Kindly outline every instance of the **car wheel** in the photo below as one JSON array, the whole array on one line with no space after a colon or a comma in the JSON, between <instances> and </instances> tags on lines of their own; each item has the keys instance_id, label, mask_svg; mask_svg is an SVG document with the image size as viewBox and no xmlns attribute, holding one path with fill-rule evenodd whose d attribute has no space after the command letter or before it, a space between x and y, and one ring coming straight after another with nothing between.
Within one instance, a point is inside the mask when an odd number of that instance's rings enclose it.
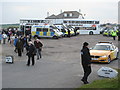
<instances>
[{"instance_id":1,"label":"car wheel","mask_svg":"<svg viewBox=\"0 0 120 90\"><path fill-rule=\"evenodd\" d=\"M58 37L57 36L53 36L53 39L58 39Z\"/></svg>"},{"instance_id":2,"label":"car wheel","mask_svg":"<svg viewBox=\"0 0 120 90\"><path fill-rule=\"evenodd\" d=\"M89 35L93 35L93 32L91 31L90 30Z\"/></svg>"},{"instance_id":3,"label":"car wheel","mask_svg":"<svg viewBox=\"0 0 120 90\"><path fill-rule=\"evenodd\" d=\"M64 37L67 37L69 35L65 34Z\"/></svg>"},{"instance_id":4,"label":"car wheel","mask_svg":"<svg viewBox=\"0 0 120 90\"><path fill-rule=\"evenodd\" d=\"M108 58L108 64L111 62L110 55Z\"/></svg>"}]
</instances>

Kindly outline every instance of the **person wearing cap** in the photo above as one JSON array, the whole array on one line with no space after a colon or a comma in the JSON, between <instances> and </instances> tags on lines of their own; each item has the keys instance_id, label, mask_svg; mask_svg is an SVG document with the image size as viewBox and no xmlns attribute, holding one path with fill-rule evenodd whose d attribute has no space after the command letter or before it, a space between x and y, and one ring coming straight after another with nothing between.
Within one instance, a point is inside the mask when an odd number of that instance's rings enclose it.
<instances>
[{"instance_id":1,"label":"person wearing cap","mask_svg":"<svg viewBox=\"0 0 120 90\"><path fill-rule=\"evenodd\" d=\"M35 54L36 56L36 51L35 47L31 41L27 43L30 45L28 45L27 50L27 54L26 54L28 57L27 66L31 65L30 64L30 60L32 59L32 64L33 66L35 62L34 59Z\"/></svg>"},{"instance_id":2,"label":"person wearing cap","mask_svg":"<svg viewBox=\"0 0 120 90\"><path fill-rule=\"evenodd\" d=\"M37 60L39 60L39 57L42 58L41 53L43 44L41 43L39 39L36 39L34 42L35 48L36 46L37 56Z\"/></svg>"},{"instance_id":3,"label":"person wearing cap","mask_svg":"<svg viewBox=\"0 0 120 90\"><path fill-rule=\"evenodd\" d=\"M89 74L90 76L91 70L91 59L89 50L88 45L90 45L86 42L84 42L83 45L83 47L81 51L81 52L82 66L84 71L84 75L82 79L80 80L83 81L84 84L88 84L90 82L87 81Z\"/></svg>"}]
</instances>

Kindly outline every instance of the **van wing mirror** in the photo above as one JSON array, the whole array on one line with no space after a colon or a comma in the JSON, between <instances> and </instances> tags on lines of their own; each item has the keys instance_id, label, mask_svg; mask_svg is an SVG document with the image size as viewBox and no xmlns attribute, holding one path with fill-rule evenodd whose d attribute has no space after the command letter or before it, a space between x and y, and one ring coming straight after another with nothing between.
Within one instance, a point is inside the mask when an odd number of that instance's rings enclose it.
<instances>
[{"instance_id":1,"label":"van wing mirror","mask_svg":"<svg viewBox=\"0 0 120 90\"><path fill-rule=\"evenodd\" d=\"M89 49L92 50L94 48L92 47Z\"/></svg>"}]
</instances>

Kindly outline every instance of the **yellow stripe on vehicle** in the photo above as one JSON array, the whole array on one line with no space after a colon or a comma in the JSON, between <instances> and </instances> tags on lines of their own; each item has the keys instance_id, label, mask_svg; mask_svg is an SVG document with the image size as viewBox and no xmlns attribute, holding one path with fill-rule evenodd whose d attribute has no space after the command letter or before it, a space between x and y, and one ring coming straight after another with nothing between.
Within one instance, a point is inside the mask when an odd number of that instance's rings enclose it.
<instances>
[{"instance_id":1,"label":"yellow stripe on vehicle","mask_svg":"<svg viewBox=\"0 0 120 90\"><path fill-rule=\"evenodd\" d=\"M34 31L32 31L31 35L32 33L32 36L36 35L36 32Z\"/></svg>"},{"instance_id":2,"label":"yellow stripe on vehicle","mask_svg":"<svg viewBox=\"0 0 120 90\"><path fill-rule=\"evenodd\" d=\"M50 36L50 32L47 32L47 36Z\"/></svg>"},{"instance_id":3,"label":"yellow stripe on vehicle","mask_svg":"<svg viewBox=\"0 0 120 90\"><path fill-rule=\"evenodd\" d=\"M43 32L40 32L40 36L43 36Z\"/></svg>"}]
</instances>

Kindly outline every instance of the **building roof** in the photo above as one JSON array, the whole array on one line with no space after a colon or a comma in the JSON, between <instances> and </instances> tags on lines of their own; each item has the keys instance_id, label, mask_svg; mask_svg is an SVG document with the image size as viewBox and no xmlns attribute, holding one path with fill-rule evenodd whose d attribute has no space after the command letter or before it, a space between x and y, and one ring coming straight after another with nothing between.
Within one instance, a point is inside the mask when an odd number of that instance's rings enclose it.
<instances>
[{"instance_id":1,"label":"building roof","mask_svg":"<svg viewBox=\"0 0 120 90\"><path fill-rule=\"evenodd\" d=\"M61 19L74 18L80 18L78 17L83 15L82 14L76 11L65 11L57 15L52 14L52 15L45 18L46 19ZM65 15L66 13L66 17Z\"/></svg>"},{"instance_id":2,"label":"building roof","mask_svg":"<svg viewBox=\"0 0 120 90\"><path fill-rule=\"evenodd\" d=\"M44 19L56 19L58 17L56 15L52 14L53 15L49 16L46 18Z\"/></svg>"}]
</instances>

